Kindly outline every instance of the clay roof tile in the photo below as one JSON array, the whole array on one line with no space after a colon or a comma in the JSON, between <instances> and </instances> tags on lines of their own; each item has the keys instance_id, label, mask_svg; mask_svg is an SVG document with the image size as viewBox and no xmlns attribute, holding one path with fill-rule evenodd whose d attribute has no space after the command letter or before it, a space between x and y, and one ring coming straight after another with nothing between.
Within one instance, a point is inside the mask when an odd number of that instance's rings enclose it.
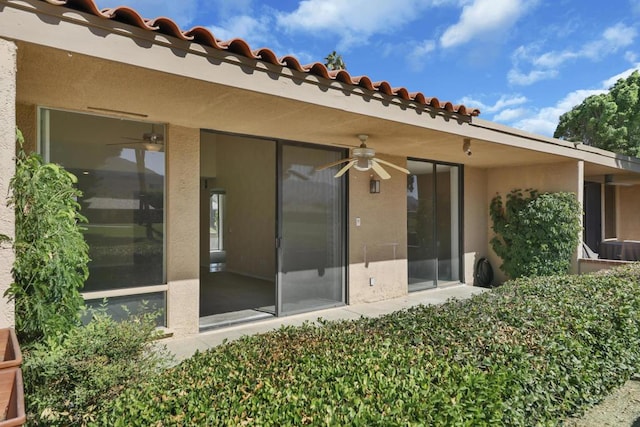
<instances>
[{"instance_id":1,"label":"clay roof tile","mask_svg":"<svg viewBox=\"0 0 640 427\"><path fill-rule=\"evenodd\" d=\"M334 80L350 85L358 86L370 91L377 91L389 96L393 96L433 108L464 116L472 117L481 114L477 108L470 108L464 105L455 105L450 102L441 102L435 97L426 97L420 92L409 92L405 87L393 88L388 81L372 82L368 76L360 76L352 77L347 70L330 70L323 64L319 62L302 66L296 57L288 55L280 58L269 48L264 48L253 50L245 40L237 38L226 41L220 41L208 28L197 26L184 32L173 19L162 17L151 19L145 19L134 9L124 6L99 10L94 0L40 0L52 5L65 7L88 13L100 17L136 26L144 30L156 32L182 40L190 41L219 50L225 50L249 58L263 61L275 65L284 66L293 70L318 76L322 78Z\"/></svg>"}]
</instances>

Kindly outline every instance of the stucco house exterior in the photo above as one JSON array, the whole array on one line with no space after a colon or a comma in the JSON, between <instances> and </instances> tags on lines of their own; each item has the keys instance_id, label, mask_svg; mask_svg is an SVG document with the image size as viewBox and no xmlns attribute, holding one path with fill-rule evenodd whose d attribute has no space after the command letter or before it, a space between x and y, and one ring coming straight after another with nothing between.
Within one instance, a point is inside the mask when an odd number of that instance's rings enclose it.
<instances>
[{"instance_id":1,"label":"stucco house exterior","mask_svg":"<svg viewBox=\"0 0 640 427\"><path fill-rule=\"evenodd\" d=\"M474 266L481 257L489 258L497 274L499 261L490 249L491 227L488 210L492 196L518 188L574 192L587 208L584 239L597 246L605 238L640 241L640 160L582 145L530 134L478 118L479 111L341 71L331 73L320 63L303 66L294 57L279 57L269 49L254 50L241 39L221 41L204 28L181 29L169 18L145 19L127 7L99 11L92 0L0 0L0 194L6 194L14 169L15 125L23 131L28 149L37 150L49 161L60 163L78 176L83 214L90 219L85 235L91 250L90 278L82 292L88 304L98 304L106 297L115 312L121 304L134 308L144 301L163 312L160 322L178 337L240 320L287 315L341 305L397 297L418 290L458 283L474 284ZM335 179L339 166L318 171L317 167L349 156L349 147L358 147L358 135L368 135L367 146L376 150L376 157L408 169L409 175L387 167L391 179L381 180L373 170L353 170ZM11 281L12 249L0 248L0 295ZM14 212L2 202L0 206L0 234L14 235ZM0 327L14 324L12 303L0 298ZM584 253L576 248L573 272L590 270L596 261L581 259ZM379 181L379 192L371 192L371 181Z\"/></svg>"}]
</instances>

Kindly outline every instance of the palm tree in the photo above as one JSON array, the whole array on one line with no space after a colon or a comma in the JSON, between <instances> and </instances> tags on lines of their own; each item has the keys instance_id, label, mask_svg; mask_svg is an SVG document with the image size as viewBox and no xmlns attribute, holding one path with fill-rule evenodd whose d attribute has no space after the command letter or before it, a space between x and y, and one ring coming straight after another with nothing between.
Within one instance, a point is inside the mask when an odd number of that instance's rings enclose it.
<instances>
[{"instance_id":1,"label":"palm tree","mask_svg":"<svg viewBox=\"0 0 640 427\"><path fill-rule=\"evenodd\" d=\"M338 54L334 49L325 59L325 66L330 70L342 70L346 69L346 65L343 60L342 55Z\"/></svg>"}]
</instances>

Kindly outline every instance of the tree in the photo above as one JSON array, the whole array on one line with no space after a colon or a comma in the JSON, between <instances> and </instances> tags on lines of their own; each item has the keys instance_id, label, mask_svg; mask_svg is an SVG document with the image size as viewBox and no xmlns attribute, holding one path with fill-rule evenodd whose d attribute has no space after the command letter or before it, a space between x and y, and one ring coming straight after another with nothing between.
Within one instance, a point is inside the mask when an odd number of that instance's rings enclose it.
<instances>
[{"instance_id":1,"label":"tree","mask_svg":"<svg viewBox=\"0 0 640 427\"><path fill-rule=\"evenodd\" d=\"M325 58L325 66L330 70L346 70L346 65L341 55L334 50Z\"/></svg>"},{"instance_id":2,"label":"tree","mask_svg":"<svg viewBox=\"0 0 640 427\"><path fill-rule=\"evenodd\" d=\"M640 74L637 70L625 79L620 79L610 88L609 92L588 97L580 104L561 116L559 123L554 133L554 137L582 143L622 154L640 157Z\"/></svg>"},{"instance_id":3,"label":"tree","mask_svg":"<svg viewBox=\"0 0 640 427\"><path fill-rule=\"evenodd\" d=\"M84 303L80 290L88 276L88 247L83 237L80 224L87 221L79 212L80 207L76 200L82 193L74 187L78 179L59 165L45 163L37 153L27 154L22 150L22 141L19 136L20 149L16 158L16 172L10 183L12 194L8 202L15 208L15 238L13 243L15 254L13 270L14 281L4 295L15 301L16 329L21 342L27 345L46 338L58 336L79 324L81 309Z\"/></svg>"}]
</instances>

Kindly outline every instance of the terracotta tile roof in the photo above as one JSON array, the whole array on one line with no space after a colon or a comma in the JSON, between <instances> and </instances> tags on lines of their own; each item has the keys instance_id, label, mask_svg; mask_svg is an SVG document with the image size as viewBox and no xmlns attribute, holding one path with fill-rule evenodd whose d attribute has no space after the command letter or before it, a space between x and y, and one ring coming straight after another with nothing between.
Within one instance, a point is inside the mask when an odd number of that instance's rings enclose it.
<instances>
[{"instance_id":1,"label":"terracotta tile roof","mask_svg":"<svg viewBox=\"0 0 640 427\"><path fill-rule=\"evenodd\" d=\"M302 65L296 57L287 55L279 58L270 48L251 49L247 42L239 38L224 41L216 38L213 33L204 27L198 25L184 32L171 18L161 17L150 19L145 19L135 10L129 7L123 6L112 8L99 9L93 0L41 0L53 5L66 7L88 13L100 17L136 26L142 29L160 33L220 50L224 50L250 58L263 61L274 65L287 67L294 70L328 79L339 81L346 84L361 87L371 91L377 91L386 95L414 102L451 113L472 117L480 115L480 110L476 108L470 108L464 105L455 105L450 102L441 101L434 97L428 97L420 92L409 92L405 87L393 88L388 81L373 82L368 76L351 76L347 70L330 70L323 64L318 62L306 65Z\"/></svg>"}]
</instances>

